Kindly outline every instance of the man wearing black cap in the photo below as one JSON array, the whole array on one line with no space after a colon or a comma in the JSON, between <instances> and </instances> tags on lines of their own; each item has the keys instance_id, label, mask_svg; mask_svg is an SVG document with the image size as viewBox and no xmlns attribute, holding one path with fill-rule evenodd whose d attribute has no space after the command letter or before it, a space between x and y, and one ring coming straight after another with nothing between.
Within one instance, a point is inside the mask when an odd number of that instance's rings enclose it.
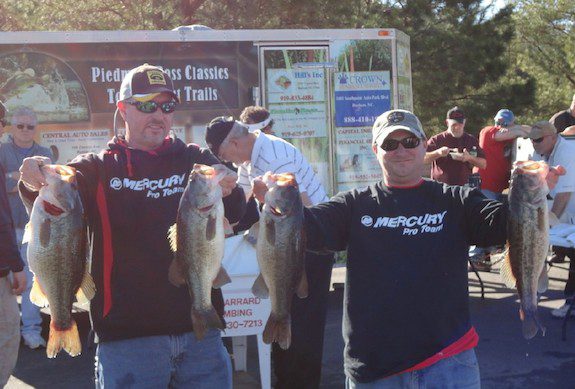
<instances>
[{"instance_id":1,"label":"man wearing black cap","mask_svg":"<svg viewBox=\"0 0 575 389\"><path fill-rule=\"evenodd\" d=\"M558 133L564 131L568 127L575 125L575 94L574 94L569 108L566 110L558 112L551 117L550 121L556 128Z\"/></svg>"},{"instance_id":2,"label":"man wearing black cap","mask_svg":"<svg viewBox=\"0 0 575 389\"><path fill-rule=\"evenodd\" d=\"M466 119L463 110L456 106L449 110L446 118L447 130L434 136L429 139L425 159L425 163L431 163L431 178L437 181L453 185L463 185L468 183L473 167L486 168L486 161L476 138L464 131Z\"/></svg>"},{"instance_id":3,"label":"man wearing black cap","mask_svg":"<svg viewBox=\"0 0 575 389\"><path fill-rule=\"evenodd\" d=\"M340 193L327 202L305 209L305 225L308 250L347 250L347 268L344 303L343 334L345 343L344 362L347 388L407 388L423 386L431 388L480 388L480 374L474 350L479 338L470 321L468 291L467 262L469 242L489 245L502 243L506 240L507 207L498 201L486 199L479 190L465 186L451 186L421 177L427 143L420 121L413 113L402 110L392 110L381 115L374 124L372 149L382 170L383 180L367 187ZM267 188L261 180L255 180L254 191L258 200L263 201ZM553 168L548 178L552 187L559 172Z\"/></svg>"},{"instance_id":4,"label":"man wearing black cap","mask_svg":"<svg viewBox=\"0 0 575 389\"><path fill-rule=\"evenodd\" d=\"M265 134L261 129L251 132L247 125L233 120L233 118L218 118L208 125L206 133L206 142L214 154L224 161L232 162L238 166L238 183L249 197L252 193L251 182L257 177L268 171L275 173L294 173L304 205L314 205L327 200L325 189L312 167L298 149L284 140L274 136ZM327 301L333 263L333 254L321 255L313 253L306 253L305 266L310 288L308 297L304 299L297 299L292 300L291 320L292 341L289 350L282 350L275 342L272 347L272 355L274 370L277 380L275 388L279 389L304 388L316 388L320 385L324 332L327 309Z\"/></svg>"},{"instance_id":5,"label":"man wearing black cap","mask_svg":"<svg viewBox=\"0 0 575 389\"><path fill-rule=\"evenodd\" d=\"M179 100L171 78L161 68L145 64L129 71L122 82L117 107L126 125L126 136L116 136L101 153L81 155L69 164L79 171L78 182L87 219L91 245L91 271L98 290L90 305L91 320L99 342L96 354L96 387L126 387L185 388L198 387L231 388L231 364L218 329L210 329L201 342L194 337L190 311L191 303L188 288L177 288L168 282L168 269L173 257L166 236L169 227L175 223L179 201L194 163L213 165L219 162L208 150L186 144L169 134ZM21 168L22 175L19 187L22 198L29 205L37 195L37 191L45 182L38 168L43 163L50 163L46 158L33 157L25 160ZM226 217L232 222L237 221L244 212L245 198L242 189L236 186L235 175L221 180ZM223 317L223 299L220 289L212 291L212 302L219 315Z\"/></svg>"}]
</instances>

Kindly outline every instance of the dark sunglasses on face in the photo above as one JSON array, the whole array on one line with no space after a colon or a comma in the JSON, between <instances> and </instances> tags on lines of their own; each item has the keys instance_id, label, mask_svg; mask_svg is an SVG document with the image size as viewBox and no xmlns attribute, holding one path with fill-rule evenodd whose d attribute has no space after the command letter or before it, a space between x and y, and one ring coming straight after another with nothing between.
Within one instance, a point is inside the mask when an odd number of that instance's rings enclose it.
<instances>
[{"instance_id":1,"label":"dark sunglasses on face","mask_svg":"<svg viewBox=\"0 0 575 389\"><path fill-rule=\"evenodd\" d=\"M543 141L544 139L544 137L540 137L542 138L535 139L531 139L532 142L535 143L539 143Z\"/></svg>"},{"instance_id":2,"label":"dark sunglasses on face","mask_svg":"<svg viewBox=\"0 0 575 389\"><path fill-rule=\"evenodd\" d=\"M35 129L35 125L27 125L20 124L16 125L17 128L21 130L25 128L29 130L33 130Z\"/></svg>"},{"instance_id":3,"label":"dark sunglasses on face","mask_svg":"<svg viewBox=\"0 0 575 389\"><path fill-rule=\"evenodd\" d=\"M405 149L412 149L417 147L420 143L420 139L415 136L410 136L412 137L407 137L400 140L392 139L386 139L380 146L381 149L385 151L392 151L397 149L400 143Z\"/></svg>"},{"instance_id":4,"label":"dark sunglasses on face","mask_svg":"<svg viewBox=\"0 0 575 389\"><path fill-rule=\"evenodd\" d=\"M158 103L154 101L138 102L140 101L131 102L127 102L136 107L137 110L144 113L152 113L156 112L159 108L164 113L168 114L174 112L178 102L172 100L172 101L162 103Z\"/></svg>"}]
</instances>

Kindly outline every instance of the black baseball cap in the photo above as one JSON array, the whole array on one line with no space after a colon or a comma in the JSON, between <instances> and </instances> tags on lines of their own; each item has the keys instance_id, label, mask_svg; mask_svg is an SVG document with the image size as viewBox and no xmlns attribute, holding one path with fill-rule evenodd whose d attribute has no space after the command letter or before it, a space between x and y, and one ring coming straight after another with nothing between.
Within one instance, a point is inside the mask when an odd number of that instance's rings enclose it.
<instances>
[{"instance_id":1,"label":"black baseball cap","mask_svg":"<svg viewBox=\"0 0 575 389\"><path fill-rule=\"evenodd\" d=\"M144 64L130 70L125 76L122 82L120 90L120 96L119 100L123 101L130 98L140 101L149 101L158 94L163 93L169 93L179 104L179 99L175 90L173 82L168 73L164 72L162 68L145 63Z\"/></svg>"},{"instance_id":2,"label":"black baseball cap","mask_svg":"<svg viewBox=\"0 0 575 389\"><path fill-rule=\"evenodd\" d=\"M207 126L206 129L205 140L207 145L214 155L218 156L220 147L223 142L235 126L239 126L243 127L247 129L246 125L237 121L235 121L233 117L229 116L229 117L222 116L214 118Z\"/></svg>"},{"instance_id":3,"label":"black baseball cap","mask_svg":"<svg viewBox=\"0 0 575 389\"><path fill-rule=\"evenodd\" d=\"M446 119L451 119L456 121L460 123L463 123L466 118L466 117L463 110L457 106L455 106L448 111Z\"/></svg>"}]
</instances>

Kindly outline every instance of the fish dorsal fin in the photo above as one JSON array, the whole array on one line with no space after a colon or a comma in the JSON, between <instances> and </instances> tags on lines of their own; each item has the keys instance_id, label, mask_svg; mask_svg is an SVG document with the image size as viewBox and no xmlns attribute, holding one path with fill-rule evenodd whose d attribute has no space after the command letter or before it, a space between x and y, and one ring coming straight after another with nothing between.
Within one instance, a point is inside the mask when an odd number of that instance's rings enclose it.
<instances>
[{"instance_id":1,"label":"fish dorsal fin","mask_svg":"<svg viewBox=\"0 0 575 389\"><path fill-rule=\"evenodd\" d=\"M269 290L261 273L256 279L252 287L252 292L255 296L260 298L265 299L269 298Z\"/></svg>"},{"instance_id":2,"label":"fish dorsal fin","mask_svg":"<svg viewBox=\"0 0 575 389\"><path fill-rule=\"evenodd\" d=\"M79 289L76 293L76 298L79 304L83 304L88 303L95 295L96 289L95 284L89 272L86 270L84 274L82 282Z\"/></svg>"},{"instance_id":3,"label":"fish dorsal fin","mask_svg":"<svg viewBox=\"0 0 575 389\"><path fill-rule=\"evenodd\" d=\"M28 222L25 226L22 240L21 244L29 243L31 239L32 231L32 227L31 222Z\"/></svg>"},{"instance_id":4,"label":"fish dorsal fin","mask_svg":"<svg viewBox=\"0 0 575 389\"><path fill-rule=\"evenodd\" d=\"M227 272L223 267L220 267L220 269L218 273L213 281L212 287L216 289L218 289L227 284L232 282L230 277Z\"/></svg>"},{"instance_id":5,"label":"fish dorsal fin","mask_svg":"<svg viewBox=\"0 0 575 389\"><path fill-rule=\"evenodd\" d=\"M300 298L307 298L308 296L308 292L309 288L308 283L307 276L304 268L302 275L296 290L296 295Z\"/></svg>"},{"instance_id":6,"label":"fish dorsal fin","mask_svg":"<svg viewBox=\"0 0 575 389\"><path fill-rule=\"evenodd\" d=\"M540 276L538 282L538 293L544 293L548 288L549 282L547 270L547 266L545 265L544 265Z\"/></svg>"},{"instance_id":7,"label":"fish dorsal fin","mask_svg":"<svg viewBox=\"0 0 575 389\"><path fill-rule=\"evenodd\" d=\"M168 230L168 239L172 252L177 252L177 223L174 223Z\"/></svg>"},{"instance_id":8,"label":"fish dorsal fin","mask_svg":"<svg viewBox=\"0 0 575 389\"><path fill-rule=\"evenodd\" d=\"M40 307L45 307L49 306L49 303L47 298L45 294L40 285L36 276L34 276L34 278L32 288L30 294L30 301L36 305Z\"/></svg>"},{"instance_id":9,"label":"fish dorsal fin","mask_svg":"<svg viewBox=\"0 0 575 389\"><path fill-rule=\"evenodd\" d=\"M517 282L516 278L513 274L511 266L511 262L509 253L509 249L507 249L500 270L500 274L502 282L509 288L513 289L516 288Z\"/></svg>"}]
</instances>

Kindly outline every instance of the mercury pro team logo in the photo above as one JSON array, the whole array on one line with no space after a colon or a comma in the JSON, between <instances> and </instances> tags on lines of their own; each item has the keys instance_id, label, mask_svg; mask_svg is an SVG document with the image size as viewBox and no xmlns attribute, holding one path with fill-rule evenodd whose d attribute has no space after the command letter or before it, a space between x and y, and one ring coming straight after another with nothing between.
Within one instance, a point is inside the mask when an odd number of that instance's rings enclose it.
<instances>
[{"instance_id":1,"label":"mercury pro team logo","mask_svg":"<svg viewBox=\"0 0 575 389\"><path fill-rule=\"evenodd\" d=\"M170 196L176 193L182 193L184 190L184 182L185 174L173 175L167 178L151 179L146 178L139 180L135 180L128 178L121 179L117 177L111 178L109 184L111 189L118 191L122 189L136 191L147 191L146 197L158 198Z\"/></svg>"}]
</instances>

